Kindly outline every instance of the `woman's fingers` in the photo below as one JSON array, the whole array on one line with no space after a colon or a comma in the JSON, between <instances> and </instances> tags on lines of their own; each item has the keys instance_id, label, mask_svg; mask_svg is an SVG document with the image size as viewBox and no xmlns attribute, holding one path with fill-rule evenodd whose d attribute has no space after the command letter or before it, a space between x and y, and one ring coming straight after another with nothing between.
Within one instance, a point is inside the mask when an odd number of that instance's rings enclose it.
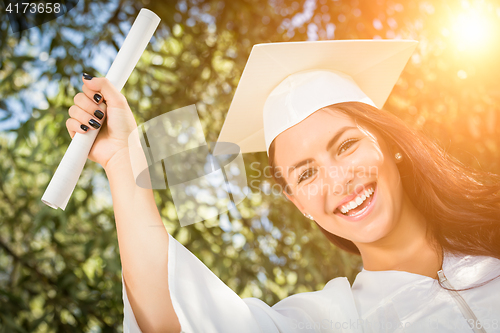
<instances>
[{"instance_id":1,"label":"woman's fingers","mask_svg":"<svg viewBox=\"0 0 500 333\"><path fill-rule=\"evenodd\" d=\"M102 98L102 94L98 91L91 90L89 87L84 84L83 86L82 84L82 91L94 105L102 107L104 105L103 102L105 102L103 96Z\"/></svg>"},{"instance_id":2,"label":"woman's fingers","mask_svg":"<svg viewBox=\"0 0 500 333\"><path fill-rule=\"evenodd\" d=\"M84 75L83 78L84 87L82 87L83 91L87 93L85 94L90 98L97 104L101 103L103 99L105 100L107 105L114 107L122 108L127 106L127 102L125 97L115 88L107 78L103 77L99 78L86 75ZM85 87L89 89L87 91Z\"/></svg>"},{"instance_id":3,"label":"woman's fingers","mask_svg":"<svg viewBox=\"0 0 500 333\"><path fill-rule=\"evenodd\" d=\"M88 132L89 128L89 127L83 124L82 124L77 120L73 118L69 118L66 122L66 126L71 138L73 139L73 138L76 133L76 132L81 133L83 134Z\"/></svg>"},{"instance_id":4,"label":"woman's fingers","mask_svg":"<svg viewBox=\"0 0 500 333\"><path fill-rule=\"evenodd\" d=\"M82 109L88 112L89 114L94 115L98 118L103 119L99 117L105 114L105 108L103 104L99 105L95 105L97 104L91 100L85 93L77 93L79 94L75 95L74 100L75 105L77 105Z\"/></svg>"},{"instance_id":5,"label":"woman's fingers","mask_svg":"<svg viewBox=\"0 0 500 333\"><path fill-rule=\"evenodd\" d=\"M82 109L78 104L70 107L69 112L70 117L75 119L79 121L80 123L92 128L96 129L100 128L101 125L104 119L104 114L101 110L97 109L95 110L92 116L89 111Z\"/></svg>"},{"instance_id":6,"label":"woman's fingers","mask_svg":"<svg viewBox=\"0 0 500 333\"><path fill-rule=\"evenodd\" d=\"M99 129L103 123L106 113L106 105L110 105L119 108L128 106L126 99L111 83L107 78L94 78L84 73L83 80L82 93L78 93L74 98L75 105L71 106L68 111L70 117L65 124L72 139L76 132L85 133L92 129ZM105 100L106 104L103 104Z\"/></svg>"}]
</instances>

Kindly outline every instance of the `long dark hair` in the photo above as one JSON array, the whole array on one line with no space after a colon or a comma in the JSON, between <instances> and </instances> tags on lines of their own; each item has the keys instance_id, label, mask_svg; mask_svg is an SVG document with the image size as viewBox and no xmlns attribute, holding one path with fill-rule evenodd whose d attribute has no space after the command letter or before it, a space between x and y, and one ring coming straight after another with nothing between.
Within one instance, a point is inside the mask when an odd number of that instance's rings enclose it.
<instances>
[{"instance_id":1,"label":"long dark hair","mask_svg":"<svg viewBox=\"0 0 500 333\"><path fill-rule=\"evenodd\" d=\"M500 176L492 173L478 170L465 165L452 156L448 155L442 148L421 133L412 129L403 121L391 113L360 102L346 102L332 105L322 109L344 113L356 120L359 125L376 129L388 144L395 143L403 155L403 160L398 165L404 190L417 208L425 217L428 225L427 229L435 243L441 246L442 250L455 254L488 256L500 259ZM360 255L359 248L352 242L329 232L318 226L331 243L348 252ZM269 164L275 181L284 188L289 188L274 163L275 148L273 140L269 149Z\"/></svg>"}]
</instances>

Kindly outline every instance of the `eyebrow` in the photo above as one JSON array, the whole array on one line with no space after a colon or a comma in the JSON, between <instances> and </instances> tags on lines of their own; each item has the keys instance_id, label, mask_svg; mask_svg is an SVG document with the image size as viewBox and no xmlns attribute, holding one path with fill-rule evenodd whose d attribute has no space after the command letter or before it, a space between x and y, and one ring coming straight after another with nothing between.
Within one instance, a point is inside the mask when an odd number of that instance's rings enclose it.
<instances>
[{"instance_id":1,"label":"eyebrow","mask_svg":"<svg viewBox=\"0 0 500 333\"><path fill-rule=\"evenodd\" d=\"M299 162L295 165L294 165L290 168L289 169L287 175L288 173L288 177L292 171L302 166L303 165L307 164L313 161L313 159L307 159Z\"/></svg>"},{"instance_id":2,"label":"eyebrow","mask_svg":"<svg viewBox=\"0 0 500 333\"><path fill-rule=\"evenodd\" d=\"M345 126L340 129L329 141L326 147L326 150L329 150L338 140L343 134L346 131L352 129L357 129L357 127L347 126ZM304 160L303 160L294 165L290 168L289 169L287 175L288 173L288 177L292 171L300 167L313 161L315 160L311 158L308 159Z\"/></svg>"},{"instance_id":3,"label":"eyebrow","mask_svg":"<svg viewBox=\"0 0 500 333\"><path fill-rule=\"evenodd\" d=\"M336 134L328 143L326 147L326 150L329 150L338 140L345 131L352 129L357 129L357 127L347 126L343 127L336 133Z\"/></svg>"}]
</instances>

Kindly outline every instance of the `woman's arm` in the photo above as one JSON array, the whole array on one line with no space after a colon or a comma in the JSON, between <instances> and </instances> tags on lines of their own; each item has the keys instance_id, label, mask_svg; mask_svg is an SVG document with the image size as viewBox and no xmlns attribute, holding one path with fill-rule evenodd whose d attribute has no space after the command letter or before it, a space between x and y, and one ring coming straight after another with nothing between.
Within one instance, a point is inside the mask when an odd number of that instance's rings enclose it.
<instances>
[{"instance_id":1,"label":"woman's arm","mask_svg":"<svg viewBox=\"0 0 500 333\"><path fill-rule=\"evenodd\" d=\"M152 189L141 189L135 182L134 171L149 169L138 135L130 136L137 128L137 124L126 99L111 83L107 78L96 78L84 73L82 91L74 96L74 104L68 110L70 117L65 123L72 139L77 132L83 134L99 128L104 124L96 138L88 155L89 159L103 166L109 180L112 194L122 268L124 289L128 297L127 312L131 308L138 324L142 332L180 332L180 324L172 305L168 283L168 259L169 237L164 227L155 203ZM134 155L131 163L129 148L132 138L137 141L130 147Z\"/></svg>"},{"instance_id":2,"label":"woman's arm","mask_svg":"<svg viewBox=\"0 0 500 333\"><path fill-rule=\"evenodd\" d=\"M138 324L144 333L155 332L180 332L180 325L171 301L168 284L168 253L169 239L154 199L153 190L141 188L135 182L128 149L122 149L113 156L106 165L105 169L110 185L115 216L123 276L128 297Z\"/></svg>"}]
</instances>

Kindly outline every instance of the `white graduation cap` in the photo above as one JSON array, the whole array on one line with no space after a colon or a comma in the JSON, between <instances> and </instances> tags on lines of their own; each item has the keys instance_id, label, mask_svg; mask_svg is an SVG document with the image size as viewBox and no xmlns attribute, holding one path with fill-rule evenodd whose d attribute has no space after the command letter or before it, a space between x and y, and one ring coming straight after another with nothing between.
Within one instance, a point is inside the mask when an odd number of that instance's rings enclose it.
<instances>
[{"instance_id":1,"label":"white graduation cap","mask_svg":"<svg viewBox=\"0 0 500 333\"><path fill-rule=\"evenodd\" d=\"M413 40L331 40L323 41L268 43L254 45L241 77L217 142L230 142L239 145L242 153L267 151L274 138L287 129L297 124L319 109L333 104L352 101L367 103L378 108L382 108L418 42Z\"/></svg>"}]
</instances>

